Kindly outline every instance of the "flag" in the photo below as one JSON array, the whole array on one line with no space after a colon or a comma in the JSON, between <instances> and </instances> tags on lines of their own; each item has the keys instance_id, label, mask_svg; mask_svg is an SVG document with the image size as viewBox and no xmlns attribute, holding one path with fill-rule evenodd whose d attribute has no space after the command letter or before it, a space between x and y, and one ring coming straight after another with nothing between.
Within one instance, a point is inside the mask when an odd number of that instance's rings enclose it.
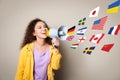
<instances>
[{"instance_id":1,"label":"flag","mask_svg":"<svg viewBox=\"0 0 120 80\"><path fill-rule=\"evenodd\" d=\"M73 45L69 48L75 49L80 45L78 44L71 44Z\"/></svg>"},{"instance_id":2,"label":"flag","mask_svg":"<svg viewBox=\"0 0 120 80\"><path fill-rule=\"evenodd\" d=\"M99 12L100 7L98 5L98 7L94 9L91 11L90 12L89 17L97 17Z\"/></svg>"},{"instance_id":3,"label":"flag","mask_svg":"<svg viewBox=\"0 0 120 80\"><path fill-rule=\"evenodd\" d=\"M117 13L120 5L120 0L118 0L109 5L107 11L105 12L110 13Z\"/></svg>"},{"instance_id":4,"label":"flag","mask_svg":"<svg viewBox=\"0 0 120 80\"><path fill-rule=\"evenodd\" d=\"M90 55L93 51L95 48L95 46L91 47L84 48L86 49L82 52L88 54Z\"/></svg>"},{"instance_id":5,"label":"flag","mask_svg":"<svg viewBox=\"0 0 120 80\"><path fill-rule=\"evenodd\" d=\"M114 45L115 44L107 44L105 45L100 49L107 52L109 52Z\"/></svg>"},{"instance_id":6,"label":"flag","mask_svg":"<svg viewBox=\"0 0 120 80\"><path fill-rule=\"evenodd\" d=\"M69 28L67 32L67 34L71 34L69 35L74 34L75 28L77 26L72 26L74 27Z\"/></svg>"},{"instance_id":7,"label":"flag","mask_svg":"<svg viewBox=\"0 0 120 80\"><path fill-rule=\"evenodd\" d=\"M86 33L87 27L83 27L85 28L78 29L77 34L78 35L84 35L85 31Z\"/></svg>"},{"instance_id":8,"label":"flag","mask_svg":"<svg viewBox=\"0 0 120 80\"><path fill-rule=\"evenodd\" d=\"M73 35L69 35L66 39L66 40L70 41L75 37Z\"/></svg>"},{"instance_id":9,"label":"flag","mask_svg":"<svg viewBox=\"0 0 120 80\"><path fill-rule=\"evenodd\" d=\"M94 30L103 30L103 27L107 19L107 16L104 17L95 21L94 22L92 28Z\"/></svg>"},{"instance_id":10,"label":"flag","mask_svg":"<svg viewBox=\"0 0 120 80\"><path fill-rule=\"evenodd\" d=\"M81 20L80 19L78 25L84 25L86 20L86 17Z\"/></svg>"},{"instance_id":11,"label":"flag","mask_svg":"<svg viewBox=\"0 0 120 80\"><path fill-rule=\"evenodd\" d=\"M119 25L111 27L108 33L109 34L114 35L118 35L119 29L120 31L120 23Z\"/></svg>"},{"instance_id":12,"label":"flag","mask_svg":"<svg viewBox=\"0 0 120 80\"><path fill-rule=\"evenodd\" d=\"M85 41L86 37L81 37L77 40L82 43L83 42Z\"/></svg>"},{"instance_id":13,"label":"flag","mask_svg":"<svg viewBox=\"0 0 120 80\"><path fill-rule=\"evenodd\" d=\"M104 33L102 33L100 34L92 35L92 36L89 41L95 43L97 43L97 45L104 36Z\"/></svg>"}]
</instances>

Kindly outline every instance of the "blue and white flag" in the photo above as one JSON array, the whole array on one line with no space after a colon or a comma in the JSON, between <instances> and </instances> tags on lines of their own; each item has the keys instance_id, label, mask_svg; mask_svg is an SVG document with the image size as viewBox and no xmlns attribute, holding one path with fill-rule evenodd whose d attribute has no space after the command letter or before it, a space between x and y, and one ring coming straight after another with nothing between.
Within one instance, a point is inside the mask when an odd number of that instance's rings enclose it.
<instances>
[{"instance_id":1,"label":"blue and white flag","mask_svg":"<svg viewBox=\"0 0 120 80\"><path fill-rule=\"evenodd\" d=\"M87 27L83 27L85 28L78 29L77 34L78 35L84 35L85 31L86 33Z\"/></svg>"}]
</instances>

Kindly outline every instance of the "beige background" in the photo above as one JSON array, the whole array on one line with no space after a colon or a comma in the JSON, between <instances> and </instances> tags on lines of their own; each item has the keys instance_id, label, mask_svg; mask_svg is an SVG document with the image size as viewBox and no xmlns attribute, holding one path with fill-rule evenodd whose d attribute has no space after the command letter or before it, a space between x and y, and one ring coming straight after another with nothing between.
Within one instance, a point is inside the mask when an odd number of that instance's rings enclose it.
<instances>
[{"instance_id":1,"label":"beige background","mask_svg":"<svg viewBox=\"0 0 120 80\"><path fill-rule=\"evenodd\" d=\"M60 70L56 72L56 77L55 75L56 80L120 80L120 55L119 51L120 47L120 32L118 36L109 35L107 34L110 27L114 26L115 25L120 24L120 8L118 13L114 14L107 14L106 11L108 5L117 0L0 0L0 80L14 80L14 77L16 72L19 56L20 49L20 44L23 38L24 32L27 25L29 21L35 18L40 18L46 21L50 27L59 28L59 26L64 25L70 27L76 25L77 27L78 28L87 26L88 28L85 34L87 38L85 42L84 43L80 43L79 47L75 50L70 49L71 44L72 44L76 43L79 36L78 37L75 33L75 38L71 41L60 41L61 43L61 53L63 57L62 62L62 66ZM104 27L105 27L104 30L96 31L91 30L91 27L94 21L104 16L108 16L108 19ZM101 32L105 33L105 37L103 38L99 44L96 44L89 42L89 38L90 38L92 34L94 34L103 33ZM92 9L97 8L95 7L100 6L100 9L99 16L95 18L90 18L88 17L89 13ZM114 46L109 53L100 50L103 45L108 43L112 43L116 44ZM95 50L94 51L91 55L83 54L83 50L87 47L89 47L90 46L96 46ZM78 21L85 17L87 18L85 26L78 26Z\"/></svg>"}]
</instances>

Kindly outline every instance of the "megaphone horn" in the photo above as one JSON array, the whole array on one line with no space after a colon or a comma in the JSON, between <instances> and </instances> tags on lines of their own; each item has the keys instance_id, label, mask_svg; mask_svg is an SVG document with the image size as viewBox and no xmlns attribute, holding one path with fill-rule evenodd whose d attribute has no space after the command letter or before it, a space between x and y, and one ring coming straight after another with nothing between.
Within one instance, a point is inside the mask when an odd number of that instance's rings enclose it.
<instances>
[{"instance_id":1,"label":"megaphone horn","mask_svg":"<svg viewBox=\"0 0 120 80\"><path fill-rule=\"evenodd\" d=\"M48 37L54 38L57 37L61 39L62 40L66 40L67 36L67 30L68 30L66 26L61 26L57 29L51 28L46 32L48 33L46 33Z\"/></svg>"}]
</instances>

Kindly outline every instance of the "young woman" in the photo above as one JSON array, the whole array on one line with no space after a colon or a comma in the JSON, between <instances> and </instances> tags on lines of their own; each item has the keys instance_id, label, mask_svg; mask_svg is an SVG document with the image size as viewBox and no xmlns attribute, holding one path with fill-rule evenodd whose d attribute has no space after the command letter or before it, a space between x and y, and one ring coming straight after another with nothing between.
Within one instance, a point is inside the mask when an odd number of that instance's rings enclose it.
<instances>
[{"instance_id":1,"label":"young woman","mask_svg":"<svg viewBox=\"0 0 120 80\"><path fill-rule=\"evenodd\" d=\"M15 80L54 80L54 76L53 69L56 70L60 68L60 65L61 55L59 51L59 44L60 44L58 40L56 39L51 40L51 38L47 37L46 33L49 28L48 27L48 26L45 21L42 20L37 18L37 19L32 20L29 24L26 30L25 36L23 42L21 46L20 58L19 60L18 67L16 75ZM53 46L58 46L56 47Z\"/></svg>"}]
</instances>

